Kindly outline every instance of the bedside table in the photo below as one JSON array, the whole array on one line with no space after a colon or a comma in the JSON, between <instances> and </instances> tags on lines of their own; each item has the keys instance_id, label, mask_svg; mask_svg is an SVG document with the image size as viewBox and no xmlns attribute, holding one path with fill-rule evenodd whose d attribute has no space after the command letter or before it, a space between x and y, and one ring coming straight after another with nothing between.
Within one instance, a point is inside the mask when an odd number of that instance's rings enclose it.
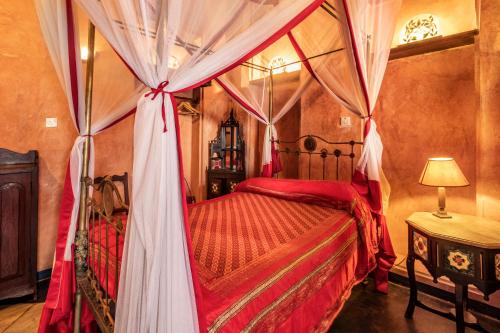
<instances>
[{"instance_id":1,"label":"bedside table","mask_svg":"<svg viewBox=\"0 0 500 333\"><path fill-rule=\"evenodd\" d=\"M412 318L415 306L417 306L450 319L456 319L452 314L433 309L417 300L417 288L414 265L415 259L420 260L432 276L436 284L439 277L445 276L455 283L455 304L457 333L463 333L466 325L473 328L480 328L478 324L464 323L464 312L468 296L468 285L473 283L484 295L484 299L489 300L488 296L500 288L500 221L479 217L452 213L452 219L441 219L428 212L416 212L407 218L408 230L408 249L407 268L410 285L410 300L405 314L405 318Z\"/></svg>"}]
</instances>

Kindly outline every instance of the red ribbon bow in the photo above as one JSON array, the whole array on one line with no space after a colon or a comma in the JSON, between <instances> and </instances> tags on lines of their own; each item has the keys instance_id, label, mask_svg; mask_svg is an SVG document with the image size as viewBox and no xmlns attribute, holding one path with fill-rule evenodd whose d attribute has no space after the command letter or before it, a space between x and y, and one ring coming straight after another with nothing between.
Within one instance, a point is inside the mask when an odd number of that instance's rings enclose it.
<instances>
[{"instance_id":1,"label":"red ribbon bow","mask_svg":"<svg viewBox=\"0 0 500 333\"><path fill-rule=\"evenodd\" d=\"M156 97L161 94L162 96L162 117L164 125L163 132L167 132L166 120L165 101L165 94L170 94L169 92L164 89L169 85L169 81L168 80L160 83L157 88L151 88L151 91L144 96L146 97L150 97L148 96L152 95L151 100L155 100Z\"/></svg>"}]
</instances>

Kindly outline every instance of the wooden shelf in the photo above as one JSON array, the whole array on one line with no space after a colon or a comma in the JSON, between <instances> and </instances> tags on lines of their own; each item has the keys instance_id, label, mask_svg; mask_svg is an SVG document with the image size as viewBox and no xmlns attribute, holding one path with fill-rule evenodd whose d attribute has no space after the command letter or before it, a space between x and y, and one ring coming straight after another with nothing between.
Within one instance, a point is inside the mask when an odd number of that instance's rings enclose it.
<instances>
[{"instance_id":1,"label":"wooden shelf","mask_svg":"<svg viewBox=\"0 0 500 333\"><path fill-rule=\"evenodd\" d=\"M427 53L435 52L452 48L474 44L475 37L480 31L476 29L447 36L441 36L402 45L392 48L390 52L389 60L393 60Z\"/></svg>"}]
</instances>

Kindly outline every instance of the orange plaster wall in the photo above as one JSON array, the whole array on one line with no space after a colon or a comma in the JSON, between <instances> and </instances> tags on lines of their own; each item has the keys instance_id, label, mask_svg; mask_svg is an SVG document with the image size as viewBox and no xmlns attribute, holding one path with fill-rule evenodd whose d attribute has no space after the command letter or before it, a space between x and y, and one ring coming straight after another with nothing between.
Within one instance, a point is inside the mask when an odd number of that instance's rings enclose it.
<instances>
[{"instance_id":1,"label":"orange plaster wall","mask_svg":"<svg viewBox=\"0 0 500 333\"><path fill-rule=\"evenodd\" d=\"M39 189L38 261L38 271L52 267L52 263L59 220L59 210L63 184L70 151L77 133L69 114L66 98L57 77L42 36L33 2L29 0L20 1L3 1L0 5L0 64L0 115L0 147L20 152L38 149L40 166ZM132 170L133 116L123 122L95 137L96 160L95 175L114 174ZM109 50L105 50L102 38L98 36L97 47L95 91L94 98L96 102L102 101L106 94L117 93L116 91L102 89L104 85L113 86L123 92L133 89L134 82L126 68ZM54 117L58 119L58 128L45 128L45 117ZM87 23L82 18L80 28L85 31ZM95 116L98 117L98 106L94 105ZM103 77L102 72L114 74Z\"/></svg>"},{"instance_id":2,"label":"orange plaster wall","mask_svg":"<svg viewBox=\"0 0 500 333\"><path fill-rule=\"evenodd\" d=\"M133 115L94 137L95 151L95 176L100 176L118 174L129 173L129 193L131 193L132 179L133 147L133 139L134 117Z\"/></svg>"},{"instance_id":3,"label":"orange plaster wall","mask_svg":"<svg viewBox=\"0 0 500 333\"><path fill-rule=\"evenodd\" d=\"M391 196L387 214L389 228L396 252L400 254L407 254L407 229L404 219L414 211L434 211L437 206L437 193L435 188L419 185L418 180L427 158L435 156L451 156L455 159L469 181L471 185L465 188L447 188L447 207L449 211L471 214L475 214L476 160L476 110L474 66L474 45L416 56L391 61L387 68L375 113L376 119L384 145L383 168L391 186Z\"/></svg>"},{"instance_id":4,"label":"orange plaster wall","mask_svg":"<svg viewBox=\"0 0 500 333\"><path fill-rule=\"evenodd\" d=\"M447 207L452 211L470 214L476 214L475 198L476 194L476 130L477 100L475 96L475 76L474 45L454 49L395 60L388 64L375 112L375 116L384 146L383 168L391 186L390 204L387 213L389 228L396 252L400 254L407 254L407 236L405 218L415 211L422 210L433 211L437 205L437 194L435 189L417 184L427 157L444 155L454 157L471 184L469 187L448 189L447 198ZM315 134L331 141L361 140L362 130L362 121L341 107L318 85L312 85L302 97L301 126L301 135ZM311 178L319 180L322 176L322 161L318 156L312 158ZM301 160L299 171L301 178L308 178L308 156L303 156ZM340 179L349 179L350 165L344 161L341 165ZM340 116L351 116L352 127L340 128ZM331 160L327 165L327 179L335 179L335 167ZM359 156L360 148L354 152ZM326 148L332 151L332 146Z\"/></svg>"},{"instance_id":5,"label":"orange plaster wall","mask_svg":"<svg viewBox=\"0 0 500 333\"><path fill-rule=\"evenodd\" d=\"M331 142L361 141L361 128L362 124L361 120L350 112L343 108L318 84L314 82L306 91L302 97L301 102L302 113L300 134L301 136L310 134L317 135ZM323 175L323 166L321 158L318 155L311 157L311 179L322 179ZM341 157L339 164L339 179L349 181L351 173L351 160L347 157ZM329 156L325 163L325 179L336 179L336 165L334 156ZM308 155L302 155L300 162L299 176L304 179L310 178L308 169L309 159ZM325 148L330 154L335 149L339 149L344 153L350 153L350 145L327 145L323 144L318 140L318 149ZM350 116L352 127L340 127L340 116ZM361 146L357 145L354 152L357 158L361 151ZM300 148L304 151L304 147Z\"/></svg>"},{"instance_id":6,"label":"orange plaster wall","mask_svg":"<svg viewBox=\"0 0 500 333\"><path fill-rule=\"evenodd\" d=\"M128 69L104 41L102 36L97 33L96 40L96 55L95 59L93 80L94 84L93 89L93 95L92 124L96 123L105 116L117 105L119 105L121 98L128 97L131 91L135 91L136 81ZM118 174L129 173L129 188L131 185L131 179L133 155L133 142L134 114L119 123L94 136L95 150L95 176L100 176ZM80 20L80 30L84 30L81 26L83 20Z\"/></svg>"},{"instance_id":7,"label":"orange plaster wall","mask_svg":"<svg viewBox=\"0 0 500 333\"><path fill-rule=\"evenodd\" d=\"M418 179L428 157L441 155L454 157L470 183L468 187L447 189L447 210L461 213L483 215L500 220L500 189L499 158L500 136L495 128L500 121L497 103L500 98L500 72L498 72L499 54L497 29L490 33L481 32L482 51L478 53L478 45L472 45L390 61L388 65L375 111L375 117L384 146L383 168L391 186L390 208L386 211L388 225L393 244L398 257L397 261L404 269L404 257L407 253L407 227L404 219L415 211L434 211L437 206L437 192L435 188L418 185ZM353 116L353 128L339 129L339 117L344 111L317 86L308 90L302 97L301 124L301 135L316 134L332 140L342 140L361 136L361 123ZM312 163L312 178L321 178L321 165L319 160ZM301 161L300 170L302 178L307 178L307 162ZM500 303L497 292L489 304L497 307ZM417 272L427 275L425 268L417 264ZM445 285L439 284L440 288L450 288ZM480 297L473 295L477 300L481 301ZM488 8L495 7L490 2Z\"/></svg>"},{"instance_id":8,"label":"orange plaster wall","mask_svg":"<svg viewBox=\"0 0 500 333\"><path fill-rule=\"evenodd\" d=\"M33 2L32 0L0 1L0 64L0 147L20 152L38 149L40 166L39 183L38 271L51 267L56 238L61 194L69 155L76 133L69 114L66 99L54 70L40 30ZM58 128L45 128L45 117L58 117Z\"/></svg>"},{"instance_id":9,"label":"orange plaster wall","mask_svg":"<svg viewBox=\"0 0 500 333\"><path fill-rule=\"evenodd\" d=\"M284 117L279 121L275 125L278 135L278 139L284 141L295 141L300 135L300 128L301 114L300 99ZM280 158L282 169L280 173L280 178L299 178L298 172L299 172L297 156L293 153L287 154L280 153ZM293 151L298 146L295 144L290 144L280 143L280 149L290 148ZM263 134L259 142L260 143L259 156L261 159L262 155L262 150ZM265 126L262 125L258 128L261 132L265 130Z\"/></svg>"},{"instance_id":10,"label":"orange plaster wall","mask_svg":"<svg viewBox=\"0 0 500 333\"><path fill-rule=\"evenodd\" d=\"M478 128L477 135L478 142L477 149L477 160L478 164L477 175L478 180L477 195L477 210L479 214L500 220L500 133L498 129L500 122L500 25L497 20L500 15L500 3L495 0L481 0L481 17L479 41L476 56L476 60L479 97L479 107L477 123Z\"/></svg>"}]
</instances>

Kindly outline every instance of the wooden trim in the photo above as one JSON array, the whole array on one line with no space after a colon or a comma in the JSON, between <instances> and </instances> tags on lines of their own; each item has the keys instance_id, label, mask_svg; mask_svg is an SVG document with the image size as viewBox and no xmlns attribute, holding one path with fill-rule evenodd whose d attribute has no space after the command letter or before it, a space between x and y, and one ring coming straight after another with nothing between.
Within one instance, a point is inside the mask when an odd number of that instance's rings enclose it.
<instances>
[{"instance_id":1,"label":"wooden trim","mask_svg":"<svg viewBox=\"0 0 500 333\"><path fill-rule=\"evenodd\" d=\"M36 276L37 282L45 281L46 280L50 280L51 278L52 272L52 268L48 268L37 272L37 278Z\"/></svg>"},{"instance_id":2,"label":"wooden trim","mask_svg":"<svg viewBox=\"0 0 500 333\"><path fill-rule=\"evenodd\" d=\"M476 29L447 36L440 36L420 41L402 45L392 48L390 52L389 60L393 60L418 55L428 53L435 52L457 47L474 44L475 37L480 31Z\"/></svg>"},{"instance_id":3,"label":"wooden trim","mask_svg":"<svg viewBox=\"0 0 500 333\"><path fill-rule=\"evenodd\" d=\"M0 148L0 167L13 165L17 166L21 164L29 164L36 165L38 158L37 151L31 150L26 153L18 153L4 148Z\"/></svg>"}]
</instances>

